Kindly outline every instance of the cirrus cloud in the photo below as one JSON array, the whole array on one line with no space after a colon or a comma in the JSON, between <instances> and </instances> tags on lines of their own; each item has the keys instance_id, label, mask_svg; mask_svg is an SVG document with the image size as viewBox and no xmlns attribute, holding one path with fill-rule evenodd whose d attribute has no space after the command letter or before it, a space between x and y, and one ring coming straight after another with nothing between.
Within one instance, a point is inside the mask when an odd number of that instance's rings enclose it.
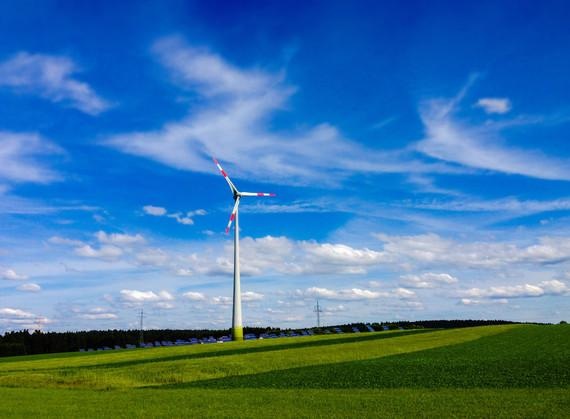
<instances>
[{"instance_id":1,"label":"cirrus cloud","mask_svg":"<svg viewBox=\"0 0 570 419\"><path fill-rule=\"evenodd\" d=\"M79 81L72 76L79 71L77 66L69 57L41 54L31 54L27 52L20 52L0 64L0 87L6 87L18 92L36 95L56 103L61 103L91 115L96 115L108 109L111 105L94 91L87 83Z\"/></svg>"}]
</instances>

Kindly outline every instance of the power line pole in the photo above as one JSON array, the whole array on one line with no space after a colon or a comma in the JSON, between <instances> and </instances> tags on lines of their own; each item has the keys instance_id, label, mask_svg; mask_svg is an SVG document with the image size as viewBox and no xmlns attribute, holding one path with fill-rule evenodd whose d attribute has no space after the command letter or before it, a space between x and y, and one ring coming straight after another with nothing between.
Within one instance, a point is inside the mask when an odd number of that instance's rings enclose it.
<instances>
[{"instance_id":1,"label":"power line pole","mask_svg":"<svg viewBox=\"0 0 570 419\"><path fill-rule=\"evenodd\" d=\"M323 312L319 305L319 302L317 298L317 303L314 309L314 312L316 312L317 318L317 327L320 328L320 313L322 313Z\"/></svg>"},{"instance_id":2,"label":"power line pole","mask_svg":"<svg viewBox=\"0 0 570 419\"><path fill-rule=\"evenodd\" d=\"M141 309L139 314L140 318L140 329L139 342L139 346L143 347L142 346L144 342L143 325L144 312L142 308Z\"/></svg>"}]
</instances>

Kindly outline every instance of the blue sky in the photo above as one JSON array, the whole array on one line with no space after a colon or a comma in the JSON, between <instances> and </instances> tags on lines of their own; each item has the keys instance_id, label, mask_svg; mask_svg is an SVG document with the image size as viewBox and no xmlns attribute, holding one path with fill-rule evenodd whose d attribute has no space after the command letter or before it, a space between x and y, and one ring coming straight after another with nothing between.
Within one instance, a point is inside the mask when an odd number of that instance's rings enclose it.
<instances>
[{"instance_id":1,"label":"blue sky","mask_svg":"<svg viewBox=\"0 0 570 419\"><path fill-rule=\"evenodd\" d=\"M148 328L229 328L231 320L232 240L223 232L233 203L228 188L210 158L215 155L241 190L275 192L278 197L243 200L240 213L244 324L301 327L314 325L314 300L320 299L326 323L447 318L497 318L521 321L559 321L570 317L570 240L569 217L570 145L568 4L561 1L540 5L535 2L359 2L128 2L79 5L75 2L5 2L0 21L0 330L41 327L44 331L136 327L138 309L145 308Z\"/></svg>"}]
</instances>

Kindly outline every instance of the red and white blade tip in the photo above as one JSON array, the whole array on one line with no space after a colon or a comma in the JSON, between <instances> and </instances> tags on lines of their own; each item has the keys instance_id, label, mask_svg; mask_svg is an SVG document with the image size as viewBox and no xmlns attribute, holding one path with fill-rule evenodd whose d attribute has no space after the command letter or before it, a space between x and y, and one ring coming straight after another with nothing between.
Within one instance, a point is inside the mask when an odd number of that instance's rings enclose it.
<instances>
[{"instance_id":1,"label":"red and white blade tip","mask_svg":"<svg viewBox=\"0 0 570 419\"><path fill-rule=\"evenodd\" d=\"M228 233L231 227L231 225L235 218L235 212L234 212L230 215L230 219L228 224L226 228L226 234Z\"/></svg>"},{"instance_id":2,"label":"red and white blade tip","mask_svg":"<svg viewBox=\"0 0 570 419\"><path fill-rule=\"evenodd\" d=\"M213 158L213 160L218 168L222 175L227 178L228 176L226 172L224 170L220 164L217 159Z\"/></svg>"}]
</instances>

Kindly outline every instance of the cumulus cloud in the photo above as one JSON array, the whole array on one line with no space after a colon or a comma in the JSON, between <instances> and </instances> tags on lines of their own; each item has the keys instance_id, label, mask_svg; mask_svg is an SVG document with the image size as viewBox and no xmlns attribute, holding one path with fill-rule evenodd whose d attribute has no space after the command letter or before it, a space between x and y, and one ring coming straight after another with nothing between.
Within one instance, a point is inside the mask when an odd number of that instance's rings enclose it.
<instances>
[{"instance_id":1,"label":"cumulus cloud","mask_svg":"<svg viewBox=\"0 0 570 419\"><path fill-rule=\"evenodd\" d=\"M557 280L551 280L547 281L543 281L537 284L523 284L511 286L495 286L487 288L472 288L461 293L466 297L471 298L514 298L537 297L548 295L564 295L570 293L570 287L564 282Z\"/></svg>"},{"instance_id":2,"label":"cumulus cloud","mask_svg":"<svg viewBox=\"0 0 570 419\"><path fill-rule=\"evenodd\" d=\"M397 289L393 291L393 294L398 297L404 299L415 298L416 296L415 292L407 289L405 288L397 288Z\"/></svg>"},{"instance_id":3,"label":"cumulus cloud","mask_svg":"<svg viewBox=\"0 0 570 419\"><path fill-rule=\"evenodd\" d=\"M462 298L459 302L460 305L468 306L472 306L498 304L508 304L508 300L503 298L499 299L489 300L482 300L467 298Z\"/></svg>"},{"instance_id":4,"label":"cumulus cloud","mask_svg":"<svg viewBox=\"0 0 570 419\"><path fill-rule=\"evenodd\" d=\"M0 131L0 181L42 183L49 183L60 179L60 175L46 166L45 161L47 156L63 153L62 149L44 138L40 135L33 133L17 133L5 131Z\"/></svg>"},{"instance_id":5,"label":"cumulus cloud","mask_svg":"<svg viewBox=\"0 0 570 419\"><path fill-rule=\"evenodd\" d=\"M0 308L0 316L8 318L28 319L36 316L33 313L25 311L20 309L8 308Z\"/></svg>"},{"instance_id":6,"label":"cumulus cloud","mask_svg":"<svg viewBox=\"0 0 570 419\"><path fill-rule=\"evenodd\" d=\"M162 216L166 214L167 212L166 208L157 206L149 205L143 206L143 210L146 214L156 216Z\"/></svg>"},{"instance_id":7,"label":"cumulus cloud","mask_svg":"<svg viewBox=\"0 0 570 419\"><path fill-rule=\"evenodd\" d=\"M161 249L157 248L149 248L138 252L135 256L137 262L142 265L157 266L164 266L169 260L169 256L166 252Z\"/></svg>"},{"instance_id":8,"label":"cumulus cloud","mask_svg":"<svg viewBox=\"0 0 570 419\"><path fill-rule=\"evenodd\" d=\"M247 292L242 292L241 296L242 298L242 302L256 302L265 299L263 294L251 291ZM234 300L230 297L224 296L216 296L211 298L210 303L216 305L220 305L227 306L232 304ZM208 298L204 294L196 292L188 292L183 294L184 297L189 299L193 301L204 301Z\"/></svg>"},{"instance_id":9,"label":"cumulus cloud","mask_svg":"<svg viewBox=\"0 0 570 419\"><path fill-rule=\"evenodd\" d=\"M75 249L74 253L79 256L89 258L98 259L106 261L114 261L120 258L124 253L122 249L116 246L108 245L104 245L97 249L92 247L91 245L85 245Z\"/></svg>"},{"instance_id":10,"label":"cumulus cloud","mask_svg":"<svg viewBox=\"0 0 570 419\"><path fill-rule=\"evenodd\" d=\"M132 252L131 247L139 246L147 242L141 234L132 235L119 233L107 233L103 231L98 231L94 235L100 245L98 248L94 245L88 244L83 241L55 236L48 239L49 244L63 245L75 247L74 252L75 255L87 258L98 259L105 261L115 261L125 255L125 251L128 253ZM144 251L140 251L141 257L141 264L145 259L146 253L152 252L152 248Z\"/></svg>"},{"instance_id":11,"label":"cumulus cloud","mask_svg":"<svg viewBox=\"0 0 570 419\"><path fill-rule=\"evenodd\" d=\"M11 269L5 269L2 271L0 271L0 276L2 279L9 280L19 281L28 279L28 276L22 274L18 274L15 270Z\"/></svg>"},{"instance_id":12,"label":"cumulus cloud","mask_svg":"<svg viewBox=\"0 0 570 419\"><path fill-rule=\"evenodd\" d=\"M176 268L175 274L178 276L192 276L193 274L191 270L189 269L182 268L178 268L177 270Z\"/></svg>"},{"instance_id":13,"label":"cumulus cloud","mask_svg":"<svg viewBox=\"0 0 570 419\"><path fill-rule=\"evenodd\" d=\"M363 270L362 266L373 265L386 261L386 256L381 252L374 251L367 248L361 249L356 249L343 244L331 244L329 243L319 244L315 242L304 242L302 245L303 250L312 258L322 263L328 263L343 266L358 266L357 271Z\"/></svg>"},{"instance_id":14,"label":"cumulus cloud","mask_svg":"<svg viewBox=\"0 0 570 419\"><path fill-rule=\"evenodd\" d=\"M449 274L445 273L435 273L428 272L417 275L402 275L400 278L400 284L413 288L434 288L447 285L454 284L458 282L457 278Z\"/></svg>"},{"instance_id":15,"label":"cumulus cloud","mask_svg":"<svg viewBox=\"0 0 570 419\"><path fill-rule=\"evenodd\" d=\"M555 264L570 260L570 237L551 237L547 236L539 238L537 243L524 246L506 242L461 242L451 239L442 237L434 233L406 236L392 236L380 233L375 235L383 244L383 251L388 259L402 263L409 262L428 266L435 265L441 265L468 268L497 268L511 264Z\"/></svg>"},{"instance_id":16,"label":"cumulus cloud","mask_svg":"<svg viewBox=\"0 0 570 419\"><path fill-rule=\"evenodd\" d=\"M370 268L388 261L384 253L365 248L355 248L344 244L320 243L313 241L297 241L284 237L267 236L255 239L247 236L241 240L240 247L242 260L241 267L243 276L260 275L266 273L278 273L292 275L348 274L364 274ZM195 255L185 259L191 270L197 274L214 275L223 275L233 273L233 244L228 243L224 248L224 255L213 258L202 255Z\"/></svg>"},{"instance_id":17,"label":"cumulus cloud","mask_svg":"<svg viewBox=\"0 0 570 419\"><path fill-rule=\"evenodd\" d=\"M348 308L345 306L341 304L340 304L336 306L331 306L323 307L322 311L324 312L322 313L329 314L343 312L348 311Z\"/></svg>"},{"instance_id":18,"label":"cumulus cloud","mask_svg":"<svg viewBox=\"0 0 570 419\"><path fill-rule=\"evenodd\" d=\"M172 303L168 301L159 301L154 304L155 307L157 308L169 310L175 308L175 305Z\"/></svg>"},{"instance_id":19,"label":"cumulus cloud","mask_svg":"<svg viewBox=\"0 0 570 419\"><path fill-rule=\"evenodd\" d=\"M40 316L28 311L16 308L3 307L5 308L0 308L0 327L11 329L40 329L47 324L51 322L51 320L44 316Z\"/></svg>"},{"instance_id":20,"label":"cumulus cloud","mask_svg":"<svg viewBox=\"0 0 570 419\"><path fill-rule=\"evenodd\" d=\"M37 284L33 283L25 283L27 284L23 284L16 288L20 291L27 292L37 292L41 291L41 286Z\"/></svg>"},{"instance_id":21,"label":"cumulus cloud","mask_svg":"<svg viewBox=\"0 0 570 419\"><path fill-rule=\"evenodd\" d=\"M128 305L146 303L153 303L153 306L160 308L172 308L173 306L171 302L176 298L169 292L164 290L155 293L154 291L144 291L138 290L122 289L120 293L121 300Z\"/></svg>"},{"instance_id":22,"label":"cumulus cloud","mask_svg":"<svg viewBox=\"0 0 570 419\"><path fill-rule=\"evenodd\" d=\"M99 230L96 234L96 238L97 238L99 242L118 246L126 246L140 244L144 244L145 240L143 236L139 234L133 235L114 233L109 234Z\"/></svg>"},{"instance_id":23,"label":"cumulus cloud","mask_svg":"<svg viewBox=\"0 0 570 419\"><path fill-rule=\"evenodd\" d=\"M404 236L375 233L375 237L380 240L379 249L357 248L341 243L321 243L314 241L298 241L283 237L268 236L255 239L250 237L243 238L241 242L242 272L243 276L252 276L272 274L282 274L299 276L314 275L361 275L382 268L395 266L407 269L425 269L429 272L402 275L399 281L404 288L434 288L455 285L459 279L448 273L430 270L434 269L499 269L514 265L551 265L570 261L570 237L540 237L534 242L524 244L495 241L464 242L432 233ZM233 243L226 243L222 255L202 253L179 258L184 267L177 266L180 275L230 275L233 271Z\"/></svg>"},{"instance_id":24,"label":"cumulus cloud","mask_svg":"<svg viewBox=\"0 0 570 419\"><path fill-rule=\"evenodd\" d=\"M250 302L259 301L263 300L264 296L263 294L251 291L246 291L248 292L242 292L241 296L243 302Z\"/></svg>"},{"instance_id":25,"label":"cumulus cloud","mask_svg":"<svg viewBox=\"0 0 570 419\"><path fill-rule=\"evenodd\" d=\"M191 301L205 301L208 299L207 298L204 293L199 292L195 292L189 291L182 294L183 297Z\"/></svg>"},{"instance_id":26,"label":"cumulus cloud","mask_svg":"<svg viewBox=\"0 0 570 419\"><path fill-rule=\"evenodd\" d=\"M366 300L375 299L383 297L389 297L392 295L387 292L374 291L356 288L339 290L335 290L318 287L311 287L304 290L297 290L295 294L307 298L319 298L331 300Z\"/></svg>"},{"instance_id":27,"label":"cumulus cloud","mask_svg":"<svg viewBox=\"0 0 570 419\"><path fill-rule=\"evenodd\" d=\"M216 296L211 299L212 304L219 305L227 306L232 304L232 298L224 296Z\"/></svg>"},{"instance_id":28,"label":"cumulus cloud","mask_svg":"<svg viewBox=\"0 0 570 419\"><path fill-rule=\"evenodd\" d=\"M170 218L174 218L178 223L185 225L193 225L195 221L191 218L180 213L173 213L175 214L170 214L166 215Z\"/></svg>"},{"instance_id":29,"label":"cumulus cloud","mask_svg":"<svg viewBox=\"0 0 570 419\"><path fill-rule=\"evenodd\" d=\"M88 320L113 320L118 319L118 316L112 309L103 307L97 307L89 309L76 308L71 309L75 313L78 318Z\"/></svg>"},{"instance_id":30,"label":"cumulus cloud","mask_svg":"<svg viewBox=\"0 0 570 419\"><path fill-rule=\"evenodd\" d=\"M200 209L195 210L184 213L179 212L175 213L169 213L166 208L156 206L148 205L143 207L143 211L148 215L157 216L163 216L175 219L179 223L185 225L194 225L194 216L202 216L207 214L206 210Z\"/></svg>"},{"instance_id":31,"label":"cumulus cloud","mask_svg":"<svg viewBox=\"0 0 570 419\"><path fill-rule=\"evenodd\" d=\"M486 113L491 114L503 114L508 113L511 109L511 101L507 98L480 98L477 102L475 106L482 108Z\"/></svg>"},{"instance_id":32,"label":"cumulus cloud","mask_svg":"<svg viewBox=\"0 0 570 419\"><path fill-rule=\"evenodd\" d=\"M14 56L0 64L0 87L6 87L22 93L36 95L55 103L61 103L91 115L97 115L106 110L110 107L110 103L98 95L89 84L77 80L74 76L79 70L76 64L69 57L40 54L31 54L27 52L20 52Z\"/></svg>"},{"instance_id":33,"label":"cumulus cloud","mask_svg":"<svg viewBox=\"0 0 570 419\"><path fill-rule=\"evenodd\" d=\"M49 243L58 245L77 246L81 246L85 245L85 243L79 240L77 240L65 238L58 236L53 236L48 239Z\"/></svg>"}]
</instances>

